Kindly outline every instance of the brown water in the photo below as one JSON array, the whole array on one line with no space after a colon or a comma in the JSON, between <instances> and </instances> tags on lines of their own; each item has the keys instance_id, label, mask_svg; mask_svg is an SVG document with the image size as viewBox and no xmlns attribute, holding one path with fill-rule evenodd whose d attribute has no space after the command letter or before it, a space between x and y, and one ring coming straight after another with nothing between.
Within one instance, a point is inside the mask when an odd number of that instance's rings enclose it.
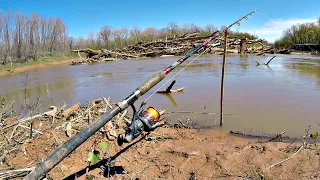
<instances>
[{"instance_id":1,"label":"brown water","mask_svg":"<svg viewBox=\"0 0 320 180\"><path fill-rule=\"evenodd\" d=\"M227 57L227 64L225 80L225 100L224 112L233 114L224 116L223 130L226 132L230 130L238 130L250 132L277 133L284 131L291 135L302 134L306 126L310 125L315 130L320 131L318 124L320 108L320 59L313 57L289 55L278 55L268 66L262 65L256 67L256 61L262 63L268 61L272 56L264 57L250 56L243 58L236 56ZM177 56L173 58L159 58L144 60L128 60L89 65L69 66L64 66L29 72L27 84L27 95L33 102L39 96L42 107L39 111L46 111L49 105L56 105L60 106L64 103L71 105L78 102L84 102L104 96L116 101L120 101L128 95L137 87L154 74L162 70L177 60ZM171 98L160 94L155 94L147 103L152 106L169 111L188 111L219 112L219 107L221 68L222 56L203 56L188 67L175 78L176 82L173 89L182 87L186 88L183 94L173 94ZM21 103L25 100L25 85L26 73L12 76L0 77L0 98L13 99ZM198 125L202 127L219 125L219 115L179 114L173 114L168 116L170 121L175 122L179 119L184 120L189 119ZM141 98L137 105L180 69L177 69L153 89Z\"/></svg>"}]
</instances>

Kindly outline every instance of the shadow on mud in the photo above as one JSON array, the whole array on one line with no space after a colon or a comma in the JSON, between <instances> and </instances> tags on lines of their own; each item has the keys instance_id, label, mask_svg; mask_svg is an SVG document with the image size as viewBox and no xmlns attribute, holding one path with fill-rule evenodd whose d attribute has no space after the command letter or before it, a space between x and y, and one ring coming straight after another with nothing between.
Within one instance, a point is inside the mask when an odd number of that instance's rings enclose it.
<instances>
[{"instance_id":1,"label":"shadow on mud","mask_svg":"<svg viewBox=\"0 0 320 180\"><path fill-rule=\"evenodd\" d=\"M111 177L117 174L125 174L122 166L108 166L109 162L113 161L114 160L123 153L136 144L144 139L145 139L145 135L138 140L131 144L127 146L123 149L113 156L107 159L104 159L93 165L89 166L86 167L73 174L69 175L69 176L64 178L64 180L73 180L78 178L95 169L99 168L103 169L103 177Z\"/></svg>"}]
</instances>

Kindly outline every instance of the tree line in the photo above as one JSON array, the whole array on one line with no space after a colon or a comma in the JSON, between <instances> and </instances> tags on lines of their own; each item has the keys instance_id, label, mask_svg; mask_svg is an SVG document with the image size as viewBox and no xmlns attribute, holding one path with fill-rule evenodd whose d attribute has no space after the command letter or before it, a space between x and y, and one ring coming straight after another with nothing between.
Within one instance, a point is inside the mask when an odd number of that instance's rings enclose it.
<instances>
[{"instance_id":1,"label":"tree line","mask_svg":"<svg viewBox=\"0 0 320 180\"><path fill-rule=\"evenodd\" d=\"M320 44L320 17L318 17L316 23L306 23L294 25L284 31L282 37L278 40L275 41L274 46L277 48L290 48L295 44Z\"/></svg>"},{"instance_id":2,"label":"tree line","mask_svg":"<svg viewBox=\"0 0 320 180\"><path fill-rule=\"evenodd\" d=\"M14 14L9 12L4 14L0 12L0 62L4 64L10 61L15 61L22 62L30 60L36 60L44 56L54 56L63 54L66 50L70 49L70 39L67 35L67 27L60 18L46 18L42 17L37 14L33 14L30 16L22 14L18 12Z\"/></svg>"},{"instance_id":3,"label":"tree line","mask_svg":"<svg viewBox=\"0 0 320 180\"><path fill-rule=\"evenodd\" d=\"M18 62L35 61L44 57L53 56L70 55L72 49L90 48L95 49L108 48L106 49L121 48L143 41L153 41L158 39L169 40L187 33L197 33L201 36L206 36L211 35L214 31L225 28L223 27L218 28L211 24L203 27L196 25L192 23L179 26L176 22L169 22L166 27L159 29L155 27L148 27L143 29L137 26L134 26L130 29L126 27L118 28L114 28L110 26L102 26L99 32L89 32L88 37L80 37L76 38L68 36L68 31L67 26L59 17L53 18L45 18L35 13L28 15L17 12L13 14L11 12L3 13L0 12L0 63L5 64L9 62ZM246 37L250 39L255 39L258 37L252 34L237 32L230 32L229 36L241 38Z\"/></svg>"},{"instance_id":4,"label":"tree line","mask_svg":"<svg viewBox=\"0 0 320 180\"><path fill-rule=\"evenodd\" d=\"M88 38L86 39L82 37L76 39L76 47L87 47L95 49L106 48L110 49L113 48L122 48L126 46L141 42L153 41L158 39L167 40L173 39L188 33L198 33L199 36L209 36L214 32L218 30L223 30L225 27L218 28L211 24L203 27L196 25L192 23L180 26L175 22L169 22L166 27L160 29L153 27L148 27L143 29L137 26L133 26L130 30L126 27L118 28L114 28L110 26L103 26L100 31L95 34L94 32L90 32ZM238 32L232 32L228 32L230 37L243 38L247 37L249 39L257 39L257 36L248 33Z\"/></svg>"}]
</instances>

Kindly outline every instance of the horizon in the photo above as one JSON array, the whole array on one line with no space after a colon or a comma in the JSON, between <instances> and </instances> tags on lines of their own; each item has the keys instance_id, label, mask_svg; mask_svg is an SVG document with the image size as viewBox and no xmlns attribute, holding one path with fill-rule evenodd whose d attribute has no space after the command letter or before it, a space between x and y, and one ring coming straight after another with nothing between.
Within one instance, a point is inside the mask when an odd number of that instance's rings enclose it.
<instances>
[{"instance_id":1,"label":"horizon","mask_svg":"<svg viewBox=\"0 0 320 180\"><path fill-rule=\"evenodd\" d=\"M60 0L53 2L47 2L36 0L31 4L27 2L14 2L1 0L2 6L0 10L3 13L10 12L14 13L19 12L26 14L36 13L44 17L57 17L61 18L68 28L68 35L75 38L80 37L87 38L90 32L98 33L103 26L110 26L114 28L120 28L124 27L131 29L134 25L144 29L148 27L165 28L169 22L176 22L180 27L184 24L194 24L202 27L211 24L218 28L222 26L226 26L248 13L254 10L258 10L258 12L247 20L242 22L241 25L230 29L235 32L246 32L258 36L258 38L267 40L269 42L273 42L277 39L281 38L283 31L293 25L312 22L315 22L318 16L316 7L320 5L320 1L310 0L305 2L303 7L299 4L286 0L280 2L273 0L266 2L258 2L251 0L244 1L240 7L230 6L224 6L225 1L216 1L214 4L208 0L202 1L199 3L193 0L182 1L178 0L173 3L168 0L148 2L140 0L134 2L125 0L104 2L100 1L93 3L86 0L75 1L73 0L66 2ZM212 10L207 8L214 5ZM224 17L217 17L223 13ZM290 7L287 5L290 2Z\"/></svg>"}]
</instances>

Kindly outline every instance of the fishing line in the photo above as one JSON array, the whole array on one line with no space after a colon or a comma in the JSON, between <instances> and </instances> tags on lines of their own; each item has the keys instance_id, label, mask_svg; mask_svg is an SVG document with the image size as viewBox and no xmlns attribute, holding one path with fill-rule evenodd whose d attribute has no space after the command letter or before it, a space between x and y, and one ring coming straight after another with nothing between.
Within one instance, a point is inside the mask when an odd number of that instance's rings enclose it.
<instances>
[{"instance_id":1,"label":"fishing line","mask_svg":"<svg viewBox=\"0 0 320 180\"><path fill-rule=\"evenodd\" d=\"M186 68L201 56L204 54L206 49L204 49L199 55L190 62L183 68L173 76L161 86L148 97L142 102L145 102L151 98L154 94L162 88L175 77ZM206 109L206 106L218 95L213 96L206 104L205 104L203 109ZM168 106L170 105L165 105L163 106L159 109L163 109L163 108ZM225 36L220 36L223 37Z\"/></svg>"},{"instance_id":2,"label":"fishing line","mask_svg":"<svg viewBox=\"0 0 320 180\"><path fill-rule=\"evenodd\" d=\"M203 52L202 52L195 58L184 67L178 72L174 75L167 81L162 85L155 91L149 96L143 101L145 102L151 98L154 94L162 88L169 82L173 79L186 68L196 60L202 55L206 52L205 51L204 49Z\"/></svg>"},{"instance_id":3,"label":"fishing line","mask_svg":"<svg viewBox=\"0 0 320 180\"><path fill-rule=\"evenodd\" d=\"M160 87L155 91L148 97L142 102L144 103L148 100L159 90L165 86L163 85L165 85L175 77L187 67L197 59L203 54L204 54L205 50L203 52L199 54L199 55L183 68L177 73L173 76ZM225 28L224 31L225 32L233 26L236 25L240 26L240 22L244 19L248 20L248 16L251 16L258 11L255 10L253 11L241 18L236 21ZM208 43L213 40L212 37L216 36L215 34L217 33L220 34L220 33L218 30L217 32L213 34L213 35L209 40L205 41L208 42ZM176 67L176 66L172 69L171 70L170 68L168 72L164 71L167 73L168 73ZM179 63L177 65L180 65L183 61L185 59L181 59L183 60ZM208 44L204 44L206 45L201 45L204 47ZM197 51L200 51L201 47L200 49ZM189 53L193 53L192 51Z\"/></svg>"}]
</instances>

